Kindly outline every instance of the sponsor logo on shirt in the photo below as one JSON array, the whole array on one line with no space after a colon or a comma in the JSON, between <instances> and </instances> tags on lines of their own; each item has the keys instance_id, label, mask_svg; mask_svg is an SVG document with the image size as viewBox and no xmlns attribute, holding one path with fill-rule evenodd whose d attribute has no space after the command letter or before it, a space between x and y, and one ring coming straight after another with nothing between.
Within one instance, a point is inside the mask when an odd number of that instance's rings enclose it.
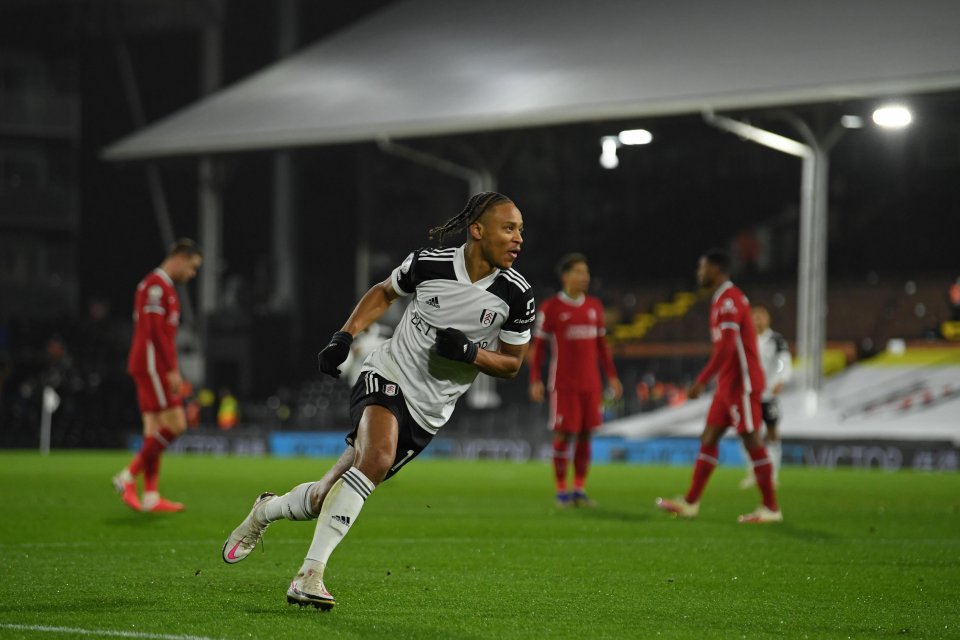
<instances>
[{"instance_id":1,"label":"sponsor logo on shirt","mask_svg":"<svg viewBox=\"0 0 960 640\"><path fill-rule=\"evenodd\" d=\"M567 327L564 334L567 339L572 339L577 340L584 339L595 339L598 335L598 328L593 325L572 325Z\"/></svg>"},{"instance_id":2,"label":"sponsor logo on shirt","mask_svg":"<svg viewBox=\"0 0 960 640\"><path fill-rule=\"evenodd\" d=\"M438 296L433 296L425 301L425 305L431 306L437 309L440 309L440 305L439 303Z\"/></svg>"}]
</instances>

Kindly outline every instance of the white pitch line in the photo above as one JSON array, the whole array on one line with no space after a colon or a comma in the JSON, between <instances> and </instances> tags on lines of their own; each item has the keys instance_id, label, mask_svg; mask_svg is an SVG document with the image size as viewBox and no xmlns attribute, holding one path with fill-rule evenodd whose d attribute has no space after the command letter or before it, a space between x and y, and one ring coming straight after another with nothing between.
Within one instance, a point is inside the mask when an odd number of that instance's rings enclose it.
<instances>
[{"instance_id":1,"label":"white pitch line","mask_svg":"<svg viewBox=\"0 0 960 640\"><path fill-rule=\"evenodd\" d=\"M142 632L124 631L97 629L88 629L67 627L0 623L0 628L47 633L70 633L78 635L89 635L101 637L112 637L135 638L153 640L215 640L215 639L203 636L199 636L172 634L162 634Z\"/></svg>"}]
</instances>

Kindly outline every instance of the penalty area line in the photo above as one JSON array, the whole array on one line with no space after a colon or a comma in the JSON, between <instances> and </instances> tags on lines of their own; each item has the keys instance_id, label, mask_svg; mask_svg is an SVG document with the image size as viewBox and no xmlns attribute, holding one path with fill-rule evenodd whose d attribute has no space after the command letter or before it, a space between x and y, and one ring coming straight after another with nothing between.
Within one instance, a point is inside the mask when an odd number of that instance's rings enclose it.
<instances>
[{"instance_id":1,"label":"penalty area line","mask_svg":"<svg viewBox=\"0 0 960 640\"><path fill-rule=\"evenodd\" d=\"M101 629L90 629L55 626L16 624L0 623L0 629L5 629L44 633L67 633L79 635L88 635L100 637L110 637L135 638L149 640L214 640L216 639L203 636L184 635Z\"/></svg>"}]
</instances>

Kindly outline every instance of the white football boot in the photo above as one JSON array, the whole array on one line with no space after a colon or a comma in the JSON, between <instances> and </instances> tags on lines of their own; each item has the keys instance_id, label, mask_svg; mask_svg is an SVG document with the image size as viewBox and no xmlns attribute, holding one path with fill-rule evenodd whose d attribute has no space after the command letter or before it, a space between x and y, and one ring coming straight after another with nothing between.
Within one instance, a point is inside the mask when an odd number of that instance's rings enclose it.
<instances>
[{"instance_id":1,"label":"white football boot","mask_svg":"<svg viewBox=\"0 0 960 640\"><path fill-rule=\"evenodd\" d=\"M336 603L335 599L326 589L323 582L324 563L309 560L305 560L303 565L292 581L287 592L287 603L296 604L302 607L309 605L321 610L327 611L333 608Z\"/></svg>"},{"instance_id":2,"label":"white football boot","mask_svg":"<svg viewBox=\"0 0 960 640\"><path fill-rule=\"evenodd\" d=\"M225 563L231 564L239 562L247 557L254 549L260 541L266 529L269 525L262 517L263 508L268 502L276 497L275 493L263 492L255 501L253 507L248 515L230 535L225 542L222 549L222 557Z\"/></svg>"},{"instance_id":3,"label":"white football boot","mask_svg":"<svg viewBox=\"0 0 960 640\"><path fill-rule=\"evenodd\" d=\"M774 511L769 509L763 505L759 505L753 512L738 517L738 522L748 524L778 523L783 521L783 516L780 510Z\"/></svg>"},{"instance_id":4,"label":"white football boot","mask_svg":"<svg viewBox=\"0 0 960 640\"><path fill-rule=\"evenodd\" d=\"M687 502L684 498L680 497L670 500L658 497L656 500L656 506L662 510L672 513L679 517L689 519L695 518L698 514L699 510L699 502L691 504Z\"/></svg>"}]
</instances>

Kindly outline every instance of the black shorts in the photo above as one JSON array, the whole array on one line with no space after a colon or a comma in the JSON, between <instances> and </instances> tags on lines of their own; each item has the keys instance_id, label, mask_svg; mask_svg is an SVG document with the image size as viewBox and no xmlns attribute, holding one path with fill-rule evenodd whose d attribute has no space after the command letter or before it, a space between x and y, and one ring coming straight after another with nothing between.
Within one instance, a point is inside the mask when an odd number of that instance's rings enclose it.
<instances>
[{"instance_id":1,"label":"black shorts","mask_svg":"<svg viewBox=\"0 0 960 640\"><path fill-rule=\"evenodd\" d=\"M781 417L781 412L780 403L778 398L773 398L773 399L761 402L762 416L765 425L776 428Z\"/></svg>"},{"instance_id":2,"label":"black shorts","mask_svg":"<svg viewBox=\"0 0 960 640\"><path fill-rule=\"evenodd\" d=\"M422 452L433 438L432 434L422 428L414 419L408 410L399 385L372 371L363 371L354 386L351 396L350 412L353 429L345 438L346 444L353 446L364 410L367 406L374 405L383 406L394 414L397 420L399 429L397 446L393 464L383 480L388 479L394 475L406 464Z\"/></svg>"}]
</instances>

